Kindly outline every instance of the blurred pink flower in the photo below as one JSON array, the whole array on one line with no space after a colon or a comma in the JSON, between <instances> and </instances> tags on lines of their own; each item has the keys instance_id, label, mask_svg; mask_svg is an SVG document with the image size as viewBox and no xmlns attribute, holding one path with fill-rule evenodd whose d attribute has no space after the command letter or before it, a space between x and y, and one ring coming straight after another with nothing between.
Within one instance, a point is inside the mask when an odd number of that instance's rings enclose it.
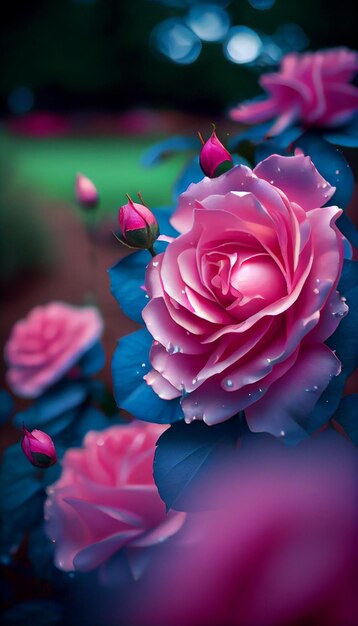
<instances>
[{"instance_id":1,"label":"blurred pink flower","mask_svg":"<svg viewBox=\"0 0 358 626\"><path fill-rule=\"evenodd\" d=\"M21 397L30 398L35 398L39 396L51 385L58 381L80 358L87 351L97 342L102 332L103 324L99 312L93 307L77 307L59 302L52 302L43 306L38 306L31 310L27 317L17 322L12 329L10 337L5 346L5 358L8 365L7 381L14 393Z\"/></svg>"},{"instance_id":2,"label":"blurred pink flower","mask_svg":"<svg viewBox=\"0 0 358 626\"><path fill-rule=\"evenodd\" d=\"M166 514L165 506L159 495L153 479L153 461L156 441L166 428L158 425L133 422L128 425L115 426L100 432L91 431L85 436L83 448L68 449L62 461L63 469L60 479L48 489L48 498L45 505L46 532L55 543L55 563L60 569L87 571L92 570L103 563L122 548L127 546L127 554L134 573L140 569L140 559L146 549L161 543L177 532L185 520L185 513L170 512Z\"/></svg>"},{"instance_id":3,"label":"blurred pink flower","mask_svg":"<svg viewBox=\"0 0 358 626\"><path fill-rule=\"evenodd\" d=\"M130 626L354 626L358 623L358 578L357 555L358 544L357 453L353 445L337 435L325 434L293 449L255 435L255 441L241 446L236 465L227 464L221 473L225 480L219 482L214 472L206 488L219 503L217 510L188 514L181 546L169 545L152 561L140 586L133 589L126 606L113 604L111 615L121 617Z\"/></svg>"},{"instance_id":4,"label":"blurred pink flower","mask_svg":"<svg viewBox=\"0 0 358 626\"><path fill-rule=\"evenodd\" d=\"M144 377L162 399L172 399L184 395L181 404L186 420L202 419L209 425L224 421L244 409L250 430L295 438L305 436L299 423L307 417L333 376L340 373L340 362L333 352L323 343L334 331L348 309L336 290L343 263L343 236L334 224L341 211L336 207L321 208L335 191L319 174L308 156L283 157L274 154L251 170L245 166L237 166L216 179L204 178L179 197L179 205L172 218L173 225L183 233L169 244L164 253L157 255L147 267L146 286L150 300L143 312L143 318L154 340L150 356L153 369Z\"/></svg>"},{"instance_id":5,"label":"blurred pink flower","mask_svg":"<svg viewBox=\"0 0 358 626\"><path fill-rule=\"evenodd\" d=\"M245 103L238 107L233 108L230 113L232 119L239 122L253 124L276 118L275 123L267 133L272 136L278 134L295 122L300 122L305 126L334 126L342 124L348 121L358 109L358 89L349 83L353 78L358 69L358 53L344 48L337 48L304 54L290 53L283 58L280 70L275 73L264 74L259 81L264 90L269 94L267 99Z\"/></svg>"},{"instance_id":6,"label":"blurred pink flower","mask_svg":"<svg viewBox=\"0 0 358 626\"><path fill-rule=\"evenodd\" d=\"M26 136L43 138L58 137L64 136L70 134L71 130L71 123L65 116L43 111L34 112L19 116L15 116L9 119L7 124L11 131L17 134Z\"/></svg>"}]
</instances>

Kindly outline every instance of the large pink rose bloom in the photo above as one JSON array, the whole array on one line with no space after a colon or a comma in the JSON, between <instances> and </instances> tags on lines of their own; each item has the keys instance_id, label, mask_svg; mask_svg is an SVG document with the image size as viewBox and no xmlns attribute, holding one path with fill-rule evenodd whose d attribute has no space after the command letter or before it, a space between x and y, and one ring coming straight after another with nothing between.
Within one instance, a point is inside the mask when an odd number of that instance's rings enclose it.
<instances>
[{"instance_id":1,"label":"large pink rose bloom","mask_svg":"<svg viewBox=\"0 0 358 626\"><path fill-rule=\"evenodd\" d=\"M329 50L303 54L293 53L288 54L283 58L279 72L264 74L259 81L261 86L268 94L268 98L264 100L248 103L232 109L230 113L232 118L239 122L253 124L276 118L276 122L270 131L271 135L278 134L293 122L300 122L307 126L334 126L342 124L349 120L358 109L358 89L349 83L353 78L358 69L358 54L345 48L338 48Z\"/></svg>"},{"instance_id":2,"label":"large pink rose bloom","mask_svg":"<svg viewBox=\"0 0 358 626\"><path fill-rule=\"evenodd\" d=\"M89 571L102 564L119 550L126 547L129 560L135 575L139 568L143 551L166 540L180 529L185 519L185 513L170 512L166 514L165 506L159 495L153 479L153 460L156 442L166 427L152 424L133 423L129 425L115 426L100 432L91 431L86 435L82 448L68 449L62 461L63 470L60 479L48 489L48 496L45 506L46 532L55 543L55 564L63 570Z\"/></svg>"},{"instance_id":3,"label":"large pink rose bloom","mask_svg":"<svg viewBox=\"0 0 358 626\"><path fill-rule=\"evenodd\" d=\"M247 166L238 166L216 179L205 178L197 184L192 184L180 198L172 223L182 234L170 243L165 252L155 257L147 267L146 286L150 300L143 312L143 318L154 340L150 356L153 370L146 375L146 381L162 399L181 397L182 408L187 422L201 418L209 425L225 421L244 408L251 431L265 431L278 436L304 435L298 423L308 415L333 376L338 375L341 367L338 358L323 342L331 335L348 309L336 290L343 263L343 236L334 224L341 211L336 207L319 208L332 196L334 189L321 177L308 156L283 157L272 154L252 171Z\"/></svg>"},{"instance_id":4,"label":"large pink rose bloom","mask_svg":"<svg viewBox=\"0 0 358 626\"><path fill-rule=\"evenodd\" d=\"M33 308L26 318L19 321L14 325L9 339L5 347L5 358L8 364L7 381L13 392L19 396L27 398L35 398L39 396L51 385L58 381L79 359L86 352L97 342L102 332L103 326L102 320L97 310L93 307L75 307L59 302L53 302L46 305Z\"/></svg>"}]
</instances>

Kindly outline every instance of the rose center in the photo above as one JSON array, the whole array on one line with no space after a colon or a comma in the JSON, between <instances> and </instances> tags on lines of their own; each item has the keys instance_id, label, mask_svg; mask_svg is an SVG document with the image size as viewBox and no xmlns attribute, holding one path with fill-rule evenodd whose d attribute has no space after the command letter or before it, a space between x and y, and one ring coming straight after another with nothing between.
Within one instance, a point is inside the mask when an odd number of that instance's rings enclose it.
<instances>
[{"instance_id":1,"label":"rose center","mask_svg":"<svg viewBox=\"0 0 358 626\"><path fill-rule=\"evenodd\" d=\"M245 319L268 305L284 296L287 292L285 279L274 260L265 253L258 253L243 258L238 255L229 255L216 260L212 265L211 287L218 301L237 319Z\"/></svg>"}]
</instances>

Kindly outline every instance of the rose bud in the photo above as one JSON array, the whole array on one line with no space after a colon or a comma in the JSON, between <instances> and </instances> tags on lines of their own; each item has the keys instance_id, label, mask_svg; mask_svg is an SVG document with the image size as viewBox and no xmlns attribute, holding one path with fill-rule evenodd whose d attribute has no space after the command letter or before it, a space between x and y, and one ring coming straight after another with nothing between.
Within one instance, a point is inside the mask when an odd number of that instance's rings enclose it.
<instances>
[{"instance_id":1,"label":"rose bud","mask_svg":"<svg viewBox=\"0 0 358 626\"><path fill-rule=\"evenodd\" d=\"M159 228L157 220L153 214L144 204L134 203L128 194L128 203L120 207L118 216L120 228L120 232L116 235L119 240L127 246L135 248L147 249L151 251L155 242L159 235ZM140 198L142 197L138 194Z\"/></svg>"},{"instance_id":2,"label":"rose bud","mask_svg":"<svg viewBox=\"0 0 358 626\"><path fill-rule=\"evenodd\" d=\"M76 177L75 186L75 196L78 203L83 209L95 209L98 205L99 199L99 195L96 187L92 181L87 177L80 173L78 173Z\"/></svg>"},{"instance_id":3,"label":"rose bud","mask_svg":"<svg viewBox=\"0 0 358 626\"><path fill-rule=\"evenodd\" d=\"M218 139L214 128L211 137L205 143L200 133L199 132L199 137L203 145L201 151L199 159L200 166L205 175L210 178L214 178L224 173L233 167L233 163L232 156Z\"/></svg>"},{"instance_id":4,"label":"rose bud","mask_svg":"<svg viewBox=\"0 0 358 626\"><path fill-rule=\"evenodd\" d=\"M57 458L54 444L50 436L40 430L34 429L30 433L23 424L23 438L21 444L22 450L32 465L41 468L46 468L56 463Z\"/></svg>"}]
</instances>

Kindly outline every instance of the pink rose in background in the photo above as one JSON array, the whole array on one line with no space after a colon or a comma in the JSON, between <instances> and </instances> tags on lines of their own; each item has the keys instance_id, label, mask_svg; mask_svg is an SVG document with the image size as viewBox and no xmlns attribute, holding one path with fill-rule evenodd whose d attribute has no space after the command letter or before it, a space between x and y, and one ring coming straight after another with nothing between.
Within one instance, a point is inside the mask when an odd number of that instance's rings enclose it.
<instances>
[{"instance_id":1,"label":"pink rose in background","mask_svg":"<svg viewBox=\"0 0 358 626\"><path fill-rule=\"evenodd\" d=\"M39 396L51 385L58 381L79 359L86 352L97 342L102 332L103 324L99 312L93 307L75 307L59 302L53 302L43 306L38 306L31 310L27 317L17 322L12 329L10 337L5 346L5 358L8 365L7 381L14 393L21 397L30 398L35 398Z\"/></svg>"},{"instance_id":2,"label":"pink rose in background","mask_svg":"<svg viewBox=\"0 0 358 626\"><path fill-rule=\"evenodd\" d=\"M345 48L338 48L329 50L303 54L289 53L283 58L280 70L275 73L264 74L259 80L260 84L269 95L267 99L245 104L231 110L230 115L233 120L244 123L254 124L275 118L278 118L270 130L269 135L279 134L292 123L299 122L306 126L334 126L342 124L348 121L358 109L358 89L350 83L358 69L358 54Z\"/></svg>"},{"instance_id":3,"label":"pink rose in background","mask_svg":"<svg viewBox=\"0 0 358 626\"><path fill-rule=\"evenodd\" d=\"M153 259L147 267L146 286L150 300L143 312L143 318L154 340L150 355L153 368L145 377L147 382L162 399L170 399L182 396L182 407L186 422L201 418L209 425L224 421L244 409L250 429L279 436L302 437L305 433L297 423L307 417L333 376L340 373L340 361L323 342L333 333L348 308L336 290L343 263L343 236L334 224L341 211L336 207L321 208L335 191L318 173L308 156L283 157L273 154L253 170L239 165L216 179L205 178L180 196L178 208L171 221L182 234L172 241L164 252Z\"/></svg>"},{"instance_id":4,"label":"pink rose in background","mask_svg":"<svg viewBox=\"0 0 358 626\"><path fill-rule=\"evenodd\" d=\"M275 440L260 439L241 445L237 466L225 465L221 482L214 473L206 489L217 495L221 504L217 510L188 515L181 547L169 544L152 562L143 579L129 595L127 606L113 602L111 617L117 615L118 622L132 626L356 626L358 619L357 587L358 583L357 552L358 545L357 468L357 453L354 446L336 434L326 433L293 449L282 446Z\"/></svg>"},{"instance_id":5,"label":"pink rose in background","mask_svg":"<svg viewBox=\"0 0 358 626\"><path fill-rule=\"evenodd\" d=\"M45 505L46 533L55 543L55 564L63 570L89 571L100 565L125 546L134 576L140 573L142 556L145 550L163 542L179 530L185 519L185 513L170 512L166 514L165 506L159 495L153 479L153 460L156 442L166 427L134 422L128 425L116 426L100 432L91 431L85 436L83 448L68 449L62 460L63 469L60 479L48 489L48 498Z\"/></svg>"}]
</instances>

